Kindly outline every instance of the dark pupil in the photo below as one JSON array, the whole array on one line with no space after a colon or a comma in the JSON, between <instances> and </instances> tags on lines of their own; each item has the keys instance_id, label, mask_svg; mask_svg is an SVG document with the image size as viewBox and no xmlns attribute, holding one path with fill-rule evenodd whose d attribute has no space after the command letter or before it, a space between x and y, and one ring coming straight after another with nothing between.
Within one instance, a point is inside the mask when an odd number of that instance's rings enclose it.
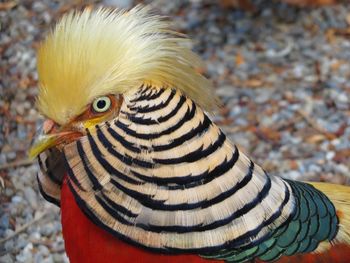
<instances>
[{"instance_id":1,"label":"dark pupil","mask_svg":"<svg viewBox=\"0 0 350 263\"><path fill-rule=\"evenodd\" d=\"M106 106L106 102L103 100L99 100L97 103L97 107L100 109L102 109Z\"/></svg>"}]
</instances>

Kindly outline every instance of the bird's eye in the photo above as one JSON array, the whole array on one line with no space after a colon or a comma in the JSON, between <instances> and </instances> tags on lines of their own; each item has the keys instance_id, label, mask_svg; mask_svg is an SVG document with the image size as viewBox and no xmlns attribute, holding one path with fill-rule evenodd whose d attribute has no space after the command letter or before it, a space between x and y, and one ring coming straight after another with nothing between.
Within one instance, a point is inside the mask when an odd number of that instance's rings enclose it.
<instances>
[{"instance_id":1,"label":"bird's eye","mask_svg":"<svg viewBox=\"0 0 350 263\"><path fill-rule=\"evenodd\" d=\"M92 106L93 110L97 113L101 113L105 112L110 109L111 105L111 99L107 96L103 96L98 98L93 101Z\"/></svg>"}]
</instances>

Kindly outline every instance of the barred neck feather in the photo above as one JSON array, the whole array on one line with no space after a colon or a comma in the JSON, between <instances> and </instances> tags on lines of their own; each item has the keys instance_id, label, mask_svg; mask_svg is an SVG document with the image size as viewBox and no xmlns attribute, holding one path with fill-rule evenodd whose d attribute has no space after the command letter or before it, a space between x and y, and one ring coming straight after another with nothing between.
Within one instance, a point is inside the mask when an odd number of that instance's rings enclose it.
<instances>
[{"instance_id":1,"label":"barred neck feather","mask_svg":"<svg viewBox=\"0 0 350 263\"><path fill-rule=\"evenodd\" d=\"M87 9L81 13L70 13L62 19L40 48L38 56L38 65L40 85L38 105L42 113L63 126L79 115L96 97L114 94L123 97L120 108L110 121L101 123L86 131L85 135L67 145L62 145L63 153L54 148L43 153L38 157L41 170L38 177L40 191L47 200L60 205L62 180L67 183L79 207L92 222L124 241L158 252L169 253L199 253L209 258L240 262L255 258L267 261L276 259L283 255L307 253L321 249L324 243L349 242L349 217L341 212L349 213L349 204L341 199L350 193L349 189L342 189L340 196L331 193L327 196L309 184L290 181L268 175L238 149L208 117L204 111L215 103L208 80L195 71L200 64L198 57L185 47L186 40L168 28L168 23L158 16L148 14L148 8L137 7L128 12L108 10L103 8L93 11Z\"/></svg>"},{"instance_id":2,"label":"barred neck feather","mask_svg":"<svg viewBox=\"0 0 350 263\"><path fill-rule=\"evenodd\" d=\"M199 253L208 258L227 260L231 262L244 262L249 259L258 258L268 261L276 259L283 255L290 255L315 251L323 246L324 242L344 242L344 227L340 225L335 207L324 194L308 184L290 181L268 175L242 153L225 136L222 132L193 101L176 89L168 89L149 86L142 86L136 93L125 96L118 116L111 121L99 125L87 131L87 135L66 146L58 159L67 170L67 182L79 207L91 221L124 241L155 251L166 253ZM54 203L60 203L60 188L63 178L61 172L49 173L56 163L50 160L57 151L40 154L42 172L38 177L40 188L45 198ZM340 224L347 222L340 217Z\"/></svg>"},{"instance_id":3,"label":"barred neck feather","mask_svg":"<svg viewBox=\"0 0 350 263\"><path fill-rule=\"evenodd\" d=\"M229 142L221 131L194 102L177 90L149 87L144 87L132 96L125 97L118 117L112 121L98 126L78 141L65 147L64 153L68 169L68 182L80 207L91 220L118 237L150 249L167 252L204 252L230 247L238 248L258 241L268 237L271 231L284 224L292 215L294 208L294 199L291 193L291 187L279 178L270 177Z\"/></svg>"},{"instance_id":4,"label":"barred neck feather","mask_svg":"<svg viewBox=\"0 0 350 263\"><path fill-rule=\"evenodd\" d=\"M184 36L169 29L169 23L162 17L150 14L148 7L138 6L129 11L101 8L94 10L86 9L82 12L71 12L63 17L41 45L38 52L39 93L38 100L38 107L42 114L63 125L81 113L96 97L108 94L122 94L135 91L143 83L167 87L177 86L186 94L207 110L216 104L210 83L207 79L196 71L202 64L201 59L188 48L190 42Z\"/></svg>"}]
</instances>

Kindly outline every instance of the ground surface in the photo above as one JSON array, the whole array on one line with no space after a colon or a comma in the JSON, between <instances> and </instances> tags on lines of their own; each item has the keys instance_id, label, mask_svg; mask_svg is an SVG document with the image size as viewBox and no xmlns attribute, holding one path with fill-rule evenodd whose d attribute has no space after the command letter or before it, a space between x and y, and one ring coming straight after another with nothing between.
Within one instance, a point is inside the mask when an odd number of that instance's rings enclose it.
<instances>
[{"instance_id":1,"label":"ground surface","mask_svg":"<svg viewBox=\"0 0 350 263\"><path fill-rule=\"evenodd\" d=\"M252 13L238 10L225 9L208 1L152 1L158 12L172 17L176 29L188 34L194 41L194 50L200 54L206 63L206 74L212 81L224 107L215 114L215 120L244 151L271 173L294 179L349 183L350 149L350 6L342 5L312 9L298 9L273 1L253 1L256 5L256 11ZM46 202L39 196L35 178L38 167L25 161L26 153L32 139L42 120L34 106L37 84L37 74L35 70L35 52L38 42L61 14L74 6L71 2L42 0L38 1L10 1L0 4L0 73L0 168L0 262L66 262L59 218L59 210ZM131 1L110 1L105 4L121 3L127 6Z\"/></svg>"}]
</instances>

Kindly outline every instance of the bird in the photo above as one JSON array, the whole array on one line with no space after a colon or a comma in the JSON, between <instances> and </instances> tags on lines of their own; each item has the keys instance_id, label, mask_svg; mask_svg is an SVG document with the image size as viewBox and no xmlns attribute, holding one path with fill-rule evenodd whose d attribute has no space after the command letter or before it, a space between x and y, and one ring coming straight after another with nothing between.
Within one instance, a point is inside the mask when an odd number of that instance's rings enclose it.
<instances>
[{"instance_id":1,"label":"bird","mask_svg":"<svg viewBox=\"0 0 350 263\"><path fill-rule=\"evenodd\" d=\"M271 262L347 262L350 257L350 187L326 183L293 181L269 174L239 149L211 119L218 104L211 82L199 70L203 65L202 60L191 50L190 41L186 36L171 29L171 21L152 11L150 7L138 5L129 10L104 7L94 7L70 11L61 18L39 46L37 57L38 83L37 108L45 119L41 130L29 152L30 157L37 159L39 168L37 179L40 192L46 200L60 207L62 228L66 252L71 262Z\"/></svg>"}]
</instances>

